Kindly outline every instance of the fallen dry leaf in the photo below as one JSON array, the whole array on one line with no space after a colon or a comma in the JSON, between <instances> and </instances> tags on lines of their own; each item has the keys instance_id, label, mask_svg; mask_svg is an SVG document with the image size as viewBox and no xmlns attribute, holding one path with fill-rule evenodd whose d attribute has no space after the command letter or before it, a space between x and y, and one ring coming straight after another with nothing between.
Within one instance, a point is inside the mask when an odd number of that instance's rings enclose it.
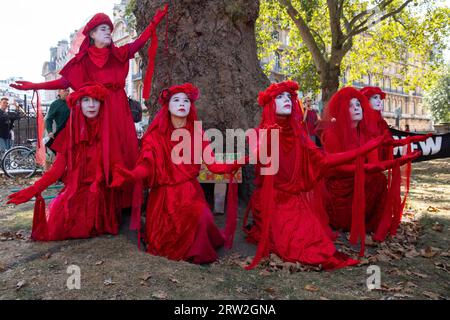
<instances>
[{"instance_id":1,"label":"fallen dry leaf","mask_svg":"<svg viewBox=\"0 0 450 320\"><path fill-rule=\"evenodd\" d=\"M420 252L421 256L427 258L431 258L437 255L440 251L439 249L428 246L427 248L423 249L420 250Z\"/></svg>"},{"instance_id":2,"label":"fallen dry leaf","mask_svg":"<svg viewBox=\"0 0 450 320\"><path fill-rule=\"evenodd\" d=\"M149 273L145 273L140 279L144 280L142 281L148 281L151 277L152 279L152 275Z\"/></svg>"},{"instance_id":3,"label":"fallen dry leaf","mask_svg":"<svg viewBox=\"0 0 450 320\"><path fill-rule=\"evenodd\" d=\"M414 297L412 295L397 293L396 294L395 292L394 297L399 298L410 298Z\"/></svg>"},{"instance_id":4,"label":"fallen dry leaf","mask_svg":"<svg viewBox=\"0 0 450 320\"><path fill-rule=\"evenodd\" d=\"M261 276L269 276L271 275L271 271L270 273L267 269L265 269L259 272L260 277Z\"/></svg>"},{"instance_id":5,"label":"fallen dry leaf","mask_svg":"<svg viewBox=\"0 0 450 320\"><path fill-rule=\"evenodd\" d=\"M52 254L51 253L47 253L41 257L43 260L49 260L51 258Z\"/></svg>"},{"instance_id":6,"label":"fallen dry leaf","mask_svg":"<svg viewBox=\"0 0 450 320\"><path fill-rule=\"evenodd\" d=\"M161 291L154 293L152 295L153 298L162 300L166 300L168 297L166 293Z\"/></svg>"},{"instance_id":7,"label":"fallen dry leaf","mask_svg":"<svg viewBox=\"0 0 450 320\"><path fill-rule=\"evenodd\" d=\"M19 281L16 285L16 290L19 290L26 285L26 281L24 280Z\"/></svg>"},{"instance_id":8,"label":"fallen dry leaf","mask_svg":"<svg viewBox=\"0 0 450 320\"><path fill-rule=\"evenodd\" d=\"M175 279L177 278L172 277L168 279L173 283L178 284L179 282L179 280Z\"/></svg>"},{"instance_id":9,"label":"fallen dry leaf","mask_svg":"<svg viewBox=\"0 0 450 320\"><path fill-rule=\"evenodd\" d=\"M432 230L436 231L437 232L443 232L444 226L445 225L438 223L440 222L435 222L433 225Z\"/></svg>"},{"instance_id":10,"label":"fallen dry leaf","mask_svg":"<svg viewBox=\"0 0 450 320\"><path fill-rule=\"evenodd\" d=\"M448 273L450 273L450 265L443 262L435 262L435 264L436 268L444 271Z\"/></svg>"},{"instance_id":11,"label":"fallen dry leaf","mask_svg":"<svg viewBox=\"0 0 450 320\"><path fill-rule=\"evenodd\" d=\"M318 292L319 290L320 289L312 285L310 285L309 284L305 286L304 289L311 292Z\"/></svg>"},{"instance_id":12,"label":"fallen dry leaf","mask_svg":"<svg viewBox=\"0 0 450 320\"><path fill-rule=\"evenodd\" d=\"M416 272L411 272L412 274L420 278L424 279L429 277L428 275Z\"/></svg>"},{"instance_id":13,"label":"fallen dry leaf","mask_svg":"<svg viewBox=\"0 0 450 320\"><path fill-rule=\"evenodd\" d=\"M276 293L275 289L271 288L265 288L264 291L270 294L275 294Z\"/></svg>"},{"instance_id":14,"label":"fallen dry leaf","mask_svg":"<svg viewBox=\"0 0 450 320\"><path fill-rule=\"evenodd\" d=\"M427 291L422 292L423 295L431 299L435 300L439 300L440 296L437 294L433 292Z\"/></svg>"},{"instance_id":15,"label":"fallen dry leaf","mask_svg":"<svg viewBox=\"0 0 450 320\"><path fill-rule=\"evenodd\" d=\"M430 205L427 209L428 212L439 212L439 209L435 207L431 206Z\"/></svg>"}]
</instances>

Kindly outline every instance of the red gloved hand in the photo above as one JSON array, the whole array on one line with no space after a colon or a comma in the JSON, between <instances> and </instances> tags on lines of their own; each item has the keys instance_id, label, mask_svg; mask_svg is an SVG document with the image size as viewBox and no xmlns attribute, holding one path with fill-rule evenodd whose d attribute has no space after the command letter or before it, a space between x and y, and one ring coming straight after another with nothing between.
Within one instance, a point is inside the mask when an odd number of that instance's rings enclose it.
<instances>
[{"instance_id":1,"label":"red gloved hand","mask_svg":"<svg viewBox=\"0 0 450 320\"><path fill-rule=\"evenodd\" d=\"M382 136L379 136L371 140L362 146L358 151L358 155L364 155L375 149L381 145L387 138L386 134Z\"/></svg>"},{"instance_id":2,"label":"red gloved hand","mask_svg":"<svg viewBox=\"0 0 450 320\"><path fill-rule=\"evenodd\" d=\"M36 84L32 82L26 81L16 81L16 83L12 84L10 84L11 87L16 89L19 90L36 90Z\"/></svg>"},{"instance_id":3,"label":"red gloved hand","mask_svg":"<svg viewBox=\"0 0 450 320\"><path fill-rule=\"evenodd\" d=\"M434 135L430 133L425 135L419 135L411 136L407 137L410 138L410 142L412 143L424 141L433 136Z\"/></svg>"},{"instance_id":4,"label":"red gloved hand","mask_svg":"<svg viewBox=\"0 0 450 320\"><path fill-rule=\"evenodd\" d=\"M38 190L33 186L31 186L18 192L12 194L8 196L9 202L8 200L7 204L13 204L17 205L28 202L29 201L37 194L38 194Z\"/></svg>"},{"instance_id":5,"label":"red gloved hand","mask_svg":"<svg viewBox=\"0 0 450 320\"><path fill-rule=\"evenodd\" d=\"M420 151L416 151L414 152L397 159L396 160L400 162L400 165L403 165L416 159L422 155L422 152Z\"/></svg>"},{"instance_id":6,"label":"red gloved hand","mask_svg":"<svg viewBox=\"0 0 450 320\"><path fill-rule=\"evenodd\" d=\"M110 187L115 188L119 188L123 186L124 184L132 182L136 180L136 178L133 172L126 169L119 165L116 165L113 170L113 180L110 186Z\"/></svg>"},{"instance_id":7,"label":"red gloved hand","mask_svg":"<svg viewBox=\"0 0 450 320\"><path fill-rule=\"evenodd\" d=\"M152 24L156 25L155 26L159 24L163 18L164 18L168 11L168 5L167 3L164 7L164 9L158 9L158 10L152 20Z\"/></svg>"}]
</instances>

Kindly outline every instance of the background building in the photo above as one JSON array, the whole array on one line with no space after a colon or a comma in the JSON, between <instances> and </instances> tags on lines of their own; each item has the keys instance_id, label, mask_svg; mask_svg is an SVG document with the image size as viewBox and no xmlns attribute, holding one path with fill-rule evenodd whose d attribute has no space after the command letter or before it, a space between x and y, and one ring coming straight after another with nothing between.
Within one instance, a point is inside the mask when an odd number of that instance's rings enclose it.
<instances>
[{"instance_id":1,"label":"background building","mask_svg":"<svg viewBox=\"0 0 450 320\"><path fill-rule=\"evenodd\" d=\"M402 78L400 70L404 66L400 63L396 63L391 65L383 70L382 74L369 74L351 84L358 89L367 86L379 86L386 94L386 99L384 102L384 110L383 115L389 125L404 130L408 124L410 131L430 131L434 130L431 114L424 108L423 101L423 88L417 87L411 92L406 93L402 85L395 85L392 79L395 78L399 79L402 84ZM261 61L261 65L264 66L270 62L274 63L270 73L269 78L271 82L277 82L285 80L288 76L284 73L282 68L283 50L289 46L289 34L288 30L275 30L273 34L274 39L279 41L281 44L278 50L269 57ZM322 104L319 94L315 102L316 107L320 112L322 109ZM347 83L347 72L345 72L341 80L342 85ZM419 57L416 57L415 64L424 63ZM408 66L413 68L418 66L412 65ZM300 96L307 93L300 92Z\"/></svg>"}]
</instances>

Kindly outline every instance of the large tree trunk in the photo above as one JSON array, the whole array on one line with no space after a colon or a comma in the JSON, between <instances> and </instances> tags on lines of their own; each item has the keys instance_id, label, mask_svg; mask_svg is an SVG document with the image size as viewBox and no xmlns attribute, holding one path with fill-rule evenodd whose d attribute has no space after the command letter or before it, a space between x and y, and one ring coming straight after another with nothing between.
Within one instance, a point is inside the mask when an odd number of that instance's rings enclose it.
<instances>
[{"instance_id":1,"label":"large tree trunk","mask_svg":"<svg viewBox=\"0 0 450 320\"><path fill-rule=\"evenodd\" d=\"M340 66L332 68L328 62L326 70L320 73L321 86L322 92L322 97L323 107L325 108L331 98L337 91L339 87L340 70Z\"/></svg>"},{"instance_id":2,"label":"large tree trunk","mask_svg":"<svg viewBox=\"0 0 450 320\"><path fill-rule=\"evenodd\" d=\"M168 53L165 49L165 34L166 24L164 20L157 29L160 43L156 60L151 99L149 103L152 117L159 109L157 98L160 89L189 81L201 89L201 97L197 104L199 115L205 129L214 127L222 131L233 128L241 128L245 130L258 124L261 112L257 104L258 93L268 85L269 81L262 71L257 58L255 31L255 22L259 13L259 1L239 0L177 0L169 2ZM137 19L137 29L140 33L148 24L154 13L168 0L138 0L134 12ZM146 50L141 51L145 64L147 59ZM250 189L248 177L243 189ZM244 179L250 174L249 170L244 170Z\"/></svg>"}]
</instances>

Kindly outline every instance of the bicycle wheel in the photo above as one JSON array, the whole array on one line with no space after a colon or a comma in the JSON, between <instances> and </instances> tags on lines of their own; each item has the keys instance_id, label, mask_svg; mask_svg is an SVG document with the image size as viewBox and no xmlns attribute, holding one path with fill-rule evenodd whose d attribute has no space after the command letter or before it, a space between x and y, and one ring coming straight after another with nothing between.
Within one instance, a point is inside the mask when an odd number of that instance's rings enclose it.
<instances>
[{"instance_id":1,"label":"bicycle wheel","mask_svg":"<svg viewBox=\"0 0 450 320\"><path fill-rule=\"evenodd\" d=\"M13 179L22 178L29 178L33 176L36 172L37 168L35 160L35 150L23 146L19 146L11 149L6 152L3 158L2 163L3 170L8 177Z\"/></svg>"}]
</instances>

